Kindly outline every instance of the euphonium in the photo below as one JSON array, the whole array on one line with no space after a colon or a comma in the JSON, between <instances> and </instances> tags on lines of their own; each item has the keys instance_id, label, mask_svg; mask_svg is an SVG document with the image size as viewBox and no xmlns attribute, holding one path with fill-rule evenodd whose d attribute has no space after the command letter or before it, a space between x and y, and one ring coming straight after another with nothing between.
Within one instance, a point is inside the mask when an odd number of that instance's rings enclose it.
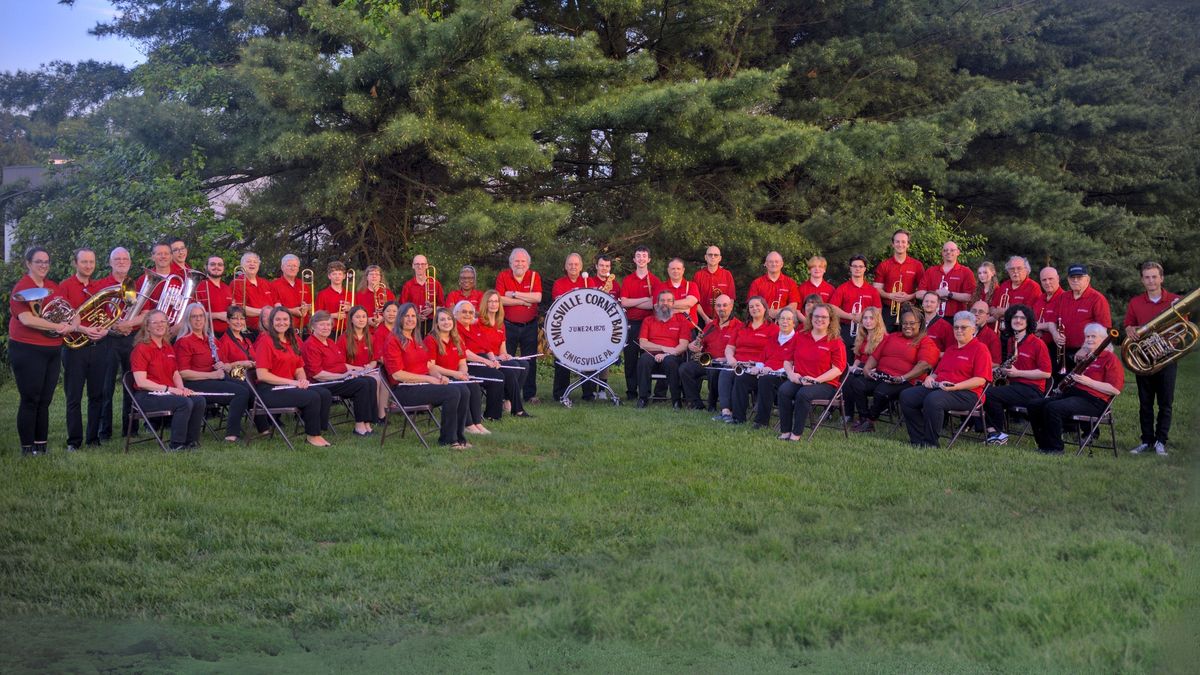
<instances>
[{"instance_id":1,"label":"euphonium","mask_svg":"<svg viewBox=\"0 0 1200 675\"><path fill-rule=\"evenodd\" d=\"M168 275L164 281L166 285L156 305L156 309L165 313L170 326L176 326L183 318L185 308L189 303L197 284L207 278L203 272L193 269L189 269L184 274L185 278L181 278L177 275ZM174 284L175 279L180 281L178 285Z\"/></svg>"},{"instance_id":2,"label":"euphonium","mask_svg":"<svg viewBox=\"0 0 1200 675\"><path fill-rule=\"evenodd\" d=\"M95 328L108 329L121 319L139 298L131 280L127 278L124 282L101 289L75 311L82 325L86 325ZM75 333L64 337L64 343L68 348L77 349L89 344L90 339L82 333Z\"/></svg>"},{"instance_id":3,"label":"euphonium","mask_svg":"<svg viewBox=\"0 0 1200 675\"><path fill-rule=\"evenodd\" d=\"M1133 339L1126 341L1122 348L1122 361L1138 375L1149 375L1157 372L1194 349L1200 336L1200 328L1187 317L1192 307L1200 302L1200 287L1177 301L1146 324L1138 328Z\"/></svg>"}]
</instances>

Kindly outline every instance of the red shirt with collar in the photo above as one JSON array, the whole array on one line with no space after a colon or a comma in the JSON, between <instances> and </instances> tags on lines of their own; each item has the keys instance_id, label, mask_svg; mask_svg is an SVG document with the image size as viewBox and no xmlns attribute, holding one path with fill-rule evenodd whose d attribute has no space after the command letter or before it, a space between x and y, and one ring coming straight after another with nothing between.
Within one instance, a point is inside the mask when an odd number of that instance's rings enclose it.
<instances>
[{"instance_id":1,"label":"red shirt with collar","mask_svg":"<svg viewBox=\"0 0 1200 675\"><path fill-rule=\"evenodd\" d=\"M706 326L701 338L702 351L707 352L715 358L723 358L727 347L731 343L743 326L742 322L736 318L731 318L723 327L714 322Z\"/></svg>"},{"instance_id":2,"label":"red shirt with collar","mask_svg":"<svg viewBox=\"0 0 1200 675\"><path fill-rule=\"evenodd\" d=\"M254 360L254 345L244 338L235 338L232 331L227 331L217 343L218 347L218 355L221 361L225 363L232 363L240 361Z\"/></svg>"},{"instance_id":3,"label":"red shirt with collar","mask_svg":"<svg viewBox=\"0 0 1200 675\"><path fill-rule=\"evenodd\" d=\"M974 377L981 377L987 382L992 381L992 359L987 347L976 338L961 347L955 342L948 346L934 370L935 381L957 384ZM977 397L982 397L984 385L971 390Z\"/></svg>"},{"instance_id":4,"label":"red shirt with collar","mask_svg":"<svg viewBox=\"0 0 1200 675\"><path fill-rule=\"evenodd\" d=\"M477 320L468 326L456 321L457 329L464 344L464 348L482 357L490 351L490 341L487 337L487 327Z\"/></svg>"},{"instance_id":5,"label":"red shirt with collar","mask_svg":"<svg viewBox=\"0 0 1200 675\"><path fill-rule=\"evenodd\" d=\"M432 334L425 337L424 345L426 350L431 356L435 364L444 369L458 372L461 360L465 359L465 345L463 351L460 351L457 345L451 340L444 343L445 354L438 354L438 338Z\"/></svg>"},{"instance_id":6,"label":"red shirt with collar","mask_svg":"<svg viewBox=\"0 0 1200 675\"><path fill-rule=\"evenodd\" d=\"M22 302L10 296L10 316L8 328L10 338L14 341L37 346L57 347L63 344L61 337L52 337L40 330L27 327L19 321L18 317L21 313L29 312L37 316L32 307L32 303ZM39 287L27 273L20 278L13 288L13 294L20 291ZM43 287L52 292L46 299L40 301L40 305L44 306L54 294L59 286L53 281L47 278L43 280Z\"/></svg>"},{"instance_id":7,"label":"red shirt with collar","mask_svg":"<svg viewBox=\"0 0 1200 675\"><path fill-rule=\"evenodd\" d=\"M764 345L760 361L769 369L776 370L783 368L784 362L794 359L793 346L800 332L794 331L780 344L779 338L781 334L777 331L774 337Z\"/></svg>"},{"instance_id":8,"label":"red shirt with collar","mask_svg":"<svg viewBox=\"0 0 1200 675\"><path fill-rule=\"evenodd\" d=\"M798 286L798 296L802 299L812 294L816 294L820 296L823 302L828 303L832 297L836 289L828 282L823 280L819 285L813 284L811 278L802 282Z\"/></svg>"},{"instance_id":9,"label":"red shirt with collar","mask_svg":"<svg viewBox=\"0 0 1200 675\"><path fill-rule=\"evenodd\" d=\"M459 302L465 300L471 303L474 307L477 313L479 313L482 300L483 292L477 289L465 293L457 289L450 292L446 297L446 306L453 310L454 306Z\"/></svg>"},{"instance_id":10,"label":"red shirt with collar","mask_svg":"<svg viewBox=\"0 0 1200 675\"><path fill-rule=\"evenodd\" d=\"M250 283L244 278L235 279L231 285L231 293L235 301L240 302L245 298L245 307L260 309L276 305L277 301L271 282L260 276L255 278L254 282ZM247 327L253 331L260 326L260 317L247 316Z\"/></svg>"},{"instance_id":11,"label":"red shirt with collar","mask_svg":"<svg viewBox=\"0 0 1200 675\"><path fill-rule=\"evenodd\" d=\"M511 269L505 269L498 274L494 289L503 297L510 291L525 293L542 293L541 277L533 270L527 270L523 278L519 282L515 277ZM506 320L516 323L527 323L537 320L538 306L536 303L528 307L521 305L504 306Z\"/></svg>"},{"instance_id":12,"label":"red shirt with collar","mask_svg":"<svg viewBox=\"0 0 1200 675\"><path fill-rule=\"evenodd\" d=\"M334 316L338 313L341 303L346 300L346 291L344 287L340 290L334 288L332 286L324 288L318 293L316 303L316 311L324 310ZM349 301L351 305L354 301L352 292Z\"/></svg>"},{"instance_id":13,"label":"red shirt with collar","mask_svg":"<svg viewBox=\"0 0 1200 675\"><path fill-rule=\"evenodd\" d=\"M918 362L926 362L931 368L937 364L940 356L940 350L928 335L923 336L915 343L898 332L888 334L872 354L876 360L876 368L885 374L892 376L902 376L911 371ZM913 384L919 384L921 375L909 381Z\"/></svg>"},{"instance_id":14,"label":"red shirt with collar","mask_svg":"<svg viewBox=\"0 0 1200 675\"><path fill-rule=\"evenodd\" d=\"M728 295L731 299L736 300L736 285L732 274L727 268L719 267L716 272L710 272L705 266L695 273L692 280L696 288L700 304L711 319L716 317L714 303L716 298L723 294Z\"/></svg>"},{"instance_id":15,"label":"red shirt with collar","mask_svg":"<svg viewBox=\"0 0 1200 675\"><path fill-rule=\"evenodd\" d=\"M402 346L399 338L392 333L384 343L382 359L389 382L394 385L398 382L392 377L393 373L400 371L418 375L429 375L428 364L433 358L423 344L416 340L409 340L407 345Z\"/></svg>"},{"instance_id":16,"label":"red shirt with collar","mask_svg":"<svg viewBox=\"0 0 1200 675\"><path fill-rule=\"evenodd\" d=\"M1008 306L1014 306L1020 304L1033 308L1038 298L1043 295L1038 283L1027 277L1023 283L1014 288L1011 279L1007 279L999 284L995 290L989 303L991 307L999 307L1000 303L1006 292L1009 294Z\"/></svg>"},{"instance_id":17,"label":"red shirt with collar","mask_svg":"<svg viewBox=\"0 0 1200 675\"><path fill-rule=\"evenodd\" d=\"M1125 374L1124 367L1113 351L1106 349L1083 371L1083 375L1096 380L1104 382L1114 387L1119 391L1123 390ZM1076 383L1074 387L1091 395L1105 402L1111 401L1112 396L1101 392L1091 387Z\"/></svg>"},{"instance_id":18,"label":"red shirt with collar","mask_svg":"<svg viewBox=\"0 0 1200 675\"><path fill-rule=\"evenodd\" d=\"M343 341L330 337L324 344L314 335L308 337L301 345L301 355L306 376L311 380L321 371L337 374L343 374L347 372L345 347Z\"/></svg>"},{"instance_id":19,"label":"red shirt with collar","mask_svg":"<svg viewBox=\"0 0 1200 675\"><path fill-rule=\"evenodd\" d=\"M131 371L135 372L144 371L150 381L160 385L171 387L175 386L174 376L178 370L176 355L173 347L168 343L164 342L162 346L156 346L152 340L144 343L137 344L131 354Z\"/></svg>"},{"instance_id":20,"label":"red shirt with collar","mask_svg":"<svg viewBox=\"0 0 1200 675\"><path fill-rule=\"evenodd\" d=\"M1162 289L1158 302L1151 301L1148 292L1131 298L1127 306L1127 310L1123 320L1123 326L1127 328L1136 328L1146 324L1164 311L1180 298L1180 296Z\"/></svg>"},{"instance_id":21,"label":"red shirt with collar","mask_svg":"<svg viewBox=\"0 0 1200 675\"><path fill-rule=\"evenodd\" d=\"M354 337L349 330L339 341L346 355L347 362L351 365L362 367L377 359L375 355L377 350L375 343L375 337L371 336L370 345L366 336L369 335L370 327L367 327L367 332L362 338ZM354 340L355 349L355 353L352 358L349 354L349 341Z\"/></svg>"},{"instance_id":22,"label":"red shirt with collar","mask_svg":"<svg viewBox=\"0 0 1200 675\"><path fill-rule=\"evenodd\" d=\"M282 276L270 282L273 296L277 302L285 308L298 310L301 304L308 302L309 298L308 285L303 283L298 275L291 284ZM308 325L313 309L303 317L293 317L293 324L299 329Z\"/></svg>"},{"instance_id":23,"label":"red shirt with collar","mask_svg":"<svg viewBox=\"0 0 1200 675\"><path fill-rule=\"evenodd\" d=\"M635 271L624 278L621 282L621 297L627 299L633 299L650 298L653 303L653 289L661 283L656 276L648 272L645 277L639 278ZM626 308L627 318L631 321L642 321L653 315L653 311L640 308Z\"/></svg>"},{"instance_id":24,"label":"red shirt with collar","mask_svg":"<svg viewBox=\"0 0 1200 675\"><path fill-rule=\"evenodd\" d=\"M945 351L946 347L955 342L952 325L946 320L939 318L934 318L926 328L927 335L934 343L940 352Z\"/></svg>"},{"instance_id":25,"label":"red shirt with collar","mask_svg":"<svg viewBox=\"0 0 1200 675\"><path fill-rule=\"evenodd\" d=\"M285 342L281 342L281 348L276 348L270 335L264 332L259 337L255 343L253 353L256 367L266 369L278 377L289 379L296 379L296 371L304 368L304 360L300 353L294 351L291 345Z\"/></svg>"},{"instance_id":26,"label":"red shirt with collar","mask_svg":"<svg viewBox=\"0 0 1200 675\"><path fill-rule=\"evenodd\" d=\"M791 361L795 372L800 376L818 377L832 368L839 368L844 375L847 363L845 344L839 337L832 334L820 340L815 339L810 331L799 334L789 342L793 343ZM827 383L838 388L843 375L840 375Z\"/></svg>"},{"instance_id":27,"label":"red shirt with collar","mask_svg":"<svg viewBox=\"0 0 1200 675\"><path fill-rule=\"evenodd\" d=\"M201 372L211 372L215 370L215 363L212 357L212 352L206 338L198 336L191 331L177 339L174 345L177 366L180 371L186 370Z\"/></svg>"},{"instance_id":28,"label":"red shirt with collar","mask_svg":"<svg viewBox=\"0 0 1200 675\"><path fill-rule=\"evenodd\" d=\"M1058 316L1058 300L1064 292L1060 287L1048 299L1044 292L1039 294L1032 307L1038 322L1039 323L1047 322L1056 324ZM1048 346L1054 343L1051 335L1048 331L1038 331L1038 337Z\"/></svg>"},{"instance_id":29,"label":"red shirt with collar","mask_svg":"<svg viewBox=\"0 0 1200 675\"><path fill-rule=\"evenodd\" d=\"M828 304L838 307L848 313L853 313L853 308L856 303L861 303L859 311L871 307L882 308L881 297L878 290L864 280L861 286L857 286L850 280L838 286Z\"/></svg>"},{"instance_id":30,"label":"red shirt with collar","mask_svg":"<svg viewBox=\"0 0 1200 675\"><path fill-rule=\"evenodd\" d=\"M377 291L372 291L368 289L364 289L355 294L354 304L364 307L370 316L376 316L376 297ZM378 304L381 313L383 305L390 301L395 300L396 296L390 289L384 288L383 293L384 301Z\"/></svg>"},{"instance_id":31,"label":"red shirt with collar","mask_svg":"<svg viewBox=\"0 0 1200 675\"><path fill-rule=\"evenodd\" d=\"M551 299L554 300L570 291L582 288L592 288L591 279L584 279L582 274L573 281L567 276L560 277L553 283L551 294Z\"/></svg>"},{"instance_id":32,"label":"red shirt with collar","mask_svg":"<svg viewBox=\"0 0 1200 675\"><path fill-rule=\"evenodd\" d=\"M900 280L903 293L914 293L924 273L925 268L923 264L911 256L907 256L903 262L896 261L895 256L891 256L879 263L874 272L874 282L882 284L883 291L891 293L896 282Z\"/></svg>"},{"instance_id":33,"label":"red shirt with collar","mask_svg":"<svg viewBox=\"0 0 1200 675\"><path fill-rule=\"evenodd\" d=\"M987 347L993 363L1001 363L1001 359L1000 340L999 336L989 323L982 328L977 330L976 340L980 341Z\"/></svg>"},{"instance_id":34,"label":"red shirt with collar","mask_svg":"<svg viewBox=\"0 0 1200 675\"><path fill-rule=\"evenodd\" d=\"M1084 328L1090 323L1097 323L1107 328L1112 327L1111 311L1107 299L1098 291L1089 286L1077 300L1072 292L1065 292L1059 297L1057 305L1058 318L1061 318L1065 329L1067 350L1071 351L1078 350L1084 343Z\"/></svg>"},{"instance_id":35,"label":"red shirt with collar","mask_svg":"<svg viewBox=\"0 0 1200 675\"><path fill-rule=\"evenodd\" d=\"M419 283L415 277L405 282L401 289L399 299L399 303L412 303L417 307L418 311L426 305L428 277L425 284ZM445 296L443 287L439 281L434 278L432 285L437 307L445 306Z\"/></svg>"},{"instance_id":36,"label":"red shirt with collar","mask_svg":"<svg viewBox=\"0 0 1200 675\"><path fill-rule=\"evenodd\" d=\"M927 267L918 286L919 290L936 292L944 279L951 293L969 294L973 293L977 284L976 278L970 269L956 262L948 272L944 270L941 264ZM966 304L947 297L944 317L952 317L954 313L966 308Z\"/></svg>"},{"instance_id":37,"label":"red shirt with collar","mask_svg":"<svg viewBox=\"0 0 1200 675\"><path fill-rule=\"evenodd\" d=\"M748 292L747 303L750 297L761 296L766 301L768 308L781 308L793 303L799 306L803 301L799 288L795 281L786 275L781 273L773 282L768 275L764 274L753 281Z\"/></svg>"},{"instance_id":38,"label":"red shirt with collar","mask_svg":"<svg viewBox=\"0 0 1200 675\"><path fill-rule=\"evenodd\" d=\"M385 345L392 333L392 329L385 324L380 324L375 330L372 336L372 358L377 361L382 358L383 350Z\"/></svg>"},{"instance_id":39,"label":"red shirt with collar","mask_svg":"<svg viewBox=\"0 0 1200 675\"><path fill-rule=\"evenodd\" d=\"M230 285L222 283L218 285L210 279L206 279L205 281L197 285L195 293L196 301L205 306L206 310L215 313L224 313L232 303L232 291ZM226 321L213 319L213 332L223 333L229 329Z\"/></svg>"},{"instance_id":40,"label":"red shirt with collar","mask_svg":"<svg viewBox=\"0 0 1200 675\"><path fill-rule=\"evenodd\" d=\"M763 351L769 342L775 340L779 330L777 325L769 321L764 321L762 325L756 328L749 323L744 324L736 333L732 341L734 348L734 357L737 362L761 362Z\"/></svg>"},{"instance_id":41,"label":"red shirt with collar","mask_svg":"<svg viewBox=\"0 0 1200 675\"><path fill-rule=\"evenodd\" d=\"M612 288L607 292L613 297L618 299L622 297L622 289L620 280L616 278L615 274L611 274L612 278ZM602 288L605 282L594 276L589 279L589 287L595 288L603 290Z\"/></svg>"},{"instance_id":42,"label":"red shirt with collar","mask_svg":"<svg viewBox=\"0 0 1200 675\"><path fill-rule=\"evenodd\" d=\"M691 297L699 300L699 295L696 286L691 282L685 279L676 285L669 279L665 279L656 286L653 291L655 300L658 296L658 294L664 291L670 291L673 295L676 301ZM698 312L697 305L693 305L686 314L694 324L698 319Z\"/></svg>"},{"instance_id":43,"label":"red shirt with collar","mask_svg":"<svg viewBox=\"0 0 1200 675\"><path fill-rule=\"evenodd\" d=\"M1040 370L1052 374L1052 365L1048 349L1044 342L1034 336L1027 336L1020 344L1017 349L1017 357L1013 364L1014 368L1020 370ZM1048 379L1010 378L1009 382L1024 384L1035 388L1044 393ZM1009 354L1011 355L1013 339L1010 337Z\"/></svg>"},{"instance_id":44,"label":"red shirt with collar","mask_svg":"<svg viewBox=\"0 0 1200 675\"><path fill-rule=\"evenodd\" d=\"M653 316L642 322L639 338L664 347L673 348L678 346L680 340L689 340L691 327L684 315L674 312L667 321L661 321Z\"/></svg>"}]
</instances>

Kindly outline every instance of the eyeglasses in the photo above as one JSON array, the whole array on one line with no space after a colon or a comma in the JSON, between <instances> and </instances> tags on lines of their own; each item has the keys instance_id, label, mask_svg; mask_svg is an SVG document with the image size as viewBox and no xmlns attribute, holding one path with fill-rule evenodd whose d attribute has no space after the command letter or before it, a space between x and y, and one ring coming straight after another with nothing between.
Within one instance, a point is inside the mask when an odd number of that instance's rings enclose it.
<instances>
[{"instance_id":1,"label":"eyeglasses","mask_svg":"<svg viewBox=\"0 0 1200 675\"><path fill-rule=\"evenodd\" d=\"M811 317L814 321L819 319L827 321L831 318L827 315L814 315Z\"/></svg>"},{"instance_id":2,"label":"eyeglasses","mask_svg":"<svg viewBox=\"0 0 1200 675\"><path fill-rule=\"evenodd\" d=\"M169 250L173 253L176 253L185 251L189 250L185 247L174 247Z\"/></svg>"}]
</instances>

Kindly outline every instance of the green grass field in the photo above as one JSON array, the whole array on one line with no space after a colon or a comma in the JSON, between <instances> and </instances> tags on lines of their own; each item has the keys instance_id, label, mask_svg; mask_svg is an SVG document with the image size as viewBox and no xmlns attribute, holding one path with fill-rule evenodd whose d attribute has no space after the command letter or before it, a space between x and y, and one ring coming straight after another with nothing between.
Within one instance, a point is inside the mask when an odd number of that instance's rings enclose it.
<instances>
[{"instance_id":1,"label":"green grass field","mask_svg":"<svg viewBox=\"0 0 1200 675\"><path fill-rule=\"evenodd\" d=\"M1131 378L1117 410L1121 457L1043 457L1024 447L989 448L969 442L949 450L917 451L896 440L822 432L813 444L784 444L763 431L717 425L704 413L605 406L533 406L534 420L505 419L471 451L425 450L413 439L334 439L335 448L289 451L280 443L228 446L208 439L200 452L167 456L145 444L126 456L115 443L99 451L21 459L14 439L15 391L11 381L0 390L4 487L0 502L0 671L275 672L285 671L570 672L1188 672L1199 657L1195 438L1200 430L1200 360L1193 355L1181 370L1171 458L1131 457L1124 450L1136 441L1136 392ZM53 446L63 445L61 389L55 401Z\"/></svg>"}]
</instances>

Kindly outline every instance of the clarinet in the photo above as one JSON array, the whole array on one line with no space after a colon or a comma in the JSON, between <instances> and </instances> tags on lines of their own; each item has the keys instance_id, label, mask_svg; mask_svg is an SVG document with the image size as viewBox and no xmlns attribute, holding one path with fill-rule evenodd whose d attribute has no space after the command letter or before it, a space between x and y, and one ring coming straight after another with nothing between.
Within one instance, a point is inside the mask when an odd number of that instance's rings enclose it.
<instances>
[{"instance_id":1,"label":"clarinet","mask_svg":"<svg viewBox=\"0 0 1200 675\"><path fill-rule=\"evenodd\" d=\"M1077 361L1073 369L1047 394L1047 399L1059 396L1074 384L1075 378L1086 370L1112 342L1116 338L1121 334L1115 329L1110 329L1108 334L1098 346L1084 358Z\"/></svg>"},{"instance_id":2,"label":"clarinet","mask_svg":"<svg viewBox=\"0 0 1200 675\"><path fill-rule=\"evenodd\" d=\"M993 368L993 384L996 385L1007 382L1007 378L1004 374L1005 371L1013 366L1019 355L1019 349L1022 342L1029 337L1028 331L1019 343L1014 341L1013 351L1011 355L1001 363Z\"/></svg>"}]
</instances>

